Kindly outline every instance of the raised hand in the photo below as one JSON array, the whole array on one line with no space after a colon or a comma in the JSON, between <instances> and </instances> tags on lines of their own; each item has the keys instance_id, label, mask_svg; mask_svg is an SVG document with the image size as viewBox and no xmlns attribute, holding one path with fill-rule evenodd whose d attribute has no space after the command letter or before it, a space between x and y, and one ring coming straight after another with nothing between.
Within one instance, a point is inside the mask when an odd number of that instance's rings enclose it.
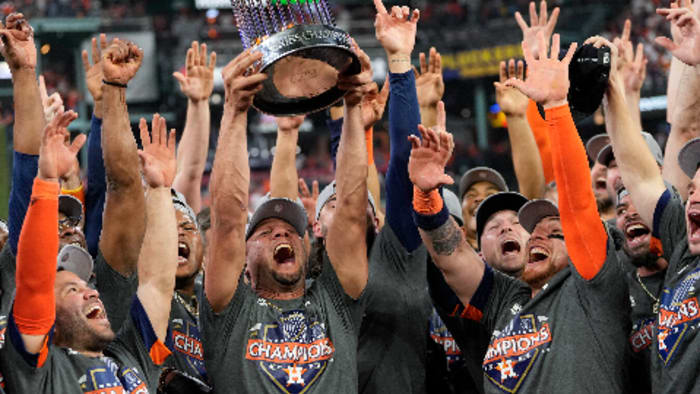
<instances>
[{"instance_id":1,"label":"raised hand","mask_svg":"<svg viewBox=\"0 0 700 394\"><path fill-rule=\"evenodd\" d=\"M494 82L496 93L496 100L501 109L507 117L522 117L526 116L528 104L528 97L515 88L507 86L505 83L509 78L514 78L520 80L524 80L524 65L522 61L518 61L516 66L515 60L511 59L508 63L507 68L505 61L500 62L499 82Z\"/></svg>"},{"instance_id":2,"label":"raised hand","mask_svg":"<svg viewBox=\"0 0 700 394\"><path fill-rule=\"evenodd\" d=\"M133 78L140 67L143 59L143 51L137 47L134 43L120 40L115 38L102 54L102 70L105 81L125 85Z\"/></svg>"},{"instance_id":3,"label":"raised hand","mask_svg":"<svg viewBox=\"0 0 700 394\"><path fill-rule=\"evenodd\" d=\"M302 124L305 118L305 115L297 115L299 116L283 117L275 117L278 127L278 131L285 133L296 131L298 131Z\"/></svg>"},{"instance_id":4,"label":"raised hand","mask_svg":"<svg viewBox=\"0 0 700 394\"><path fill-rule=\"evenodd\" d=\"M222 75L225 87L225 108L231 108L240 113L247 112L251 105L255 94L263 88L262 82L267 78L267 75L259 72L259 67L253 66L262 59L262 54L248 49L229 62L222 70Z\"/></svg>"},{"instance_id":5,"label":"raised hand","mask_svg":"<svg viewBox=\"0 0 700 394\"><path fill-rule=\"evenodd\" d=\"M610 47L611 57L611 69L608 81L608 87L618 86L624 88L623 84L625 82L623 78L622 68L619 64L622 58L619 54L619 49L617 45L600 36L594 36L587 39L584 43L584 45L590 44L597 48L604 46Z\"/></svg>"},{"instance_id":6,"label":"raised hand","mask_svg":"<svg viewBox=\"0 0 700 394\"><path fill-rule=\"evenodd\" d=\"M419 124L418 129L423 140L414 135L408 137L412 147L408 165L409 177L413 184L421 190L427 192L437 188L443 185L449 185L454 183L453 179L444 173L444 169L448 161L452 155L454 145L452 135L446 132L433 129L428 129Z\"/></svg>"},{"instance_id":7,"label":"raised hand","mask_svg":"<svg viewBox=\"0 0 700 394\"><path fill-rule=\"evenodd\" d=\"M700 63L700 19L694 10L686 7L676 7L656 9L657 13L666 17L671 23L671 28L674 33L673 40L663 36L655 38L655 42L670 51L672 55L684 63L693 66Z\"/></svg>"},{"instance_id":8,"label":"raised hand","mask_svg":"<svg viewBox=\"0 0 700 394\"><path fill-rule=\"evenodd\" d=\"M371 90L365 95L361 104L362 108L362 119L363 125L366 130L373 126L378 121L381 119L385 110L386 103L389 95L389 86L388 75L381 90L379 90L377 84L373 82L371 85Z\"/></svg>"},{"instance_id":9,"label":"raised hand","mask_svg":"<svg viewBox=\"0 0 700 394\"><path fill-rule=\"evenodd\" d=\"M12 13L6 19L4 27L0 22L0 52L7 62L12 71L23 68L32 69L36 68L37 57L36 48L34 41L34 33L33 29L21 13Z\"/></svg>"},{"instance_id":10,"label":"raised hand","mask_svg":"<svg viewBox=\"0 0 700 394\"><path fill-rule=\"evenodd\" d=\"M313 224L315 221L315 214L316 204L319 194L319 184L317 180L312 181L312 191L310 192L305 180L300 178L298 182L299 182L299 196L306 211L309 219L309 224Z\"/></svg>"},{"instance_id":11,"label":"raised hand","mask_svg":"<svg viewBox=\"0 0 700 394\"><path fill-rule=\"evenodd\" d=\"M62 113L64 112L64 107L62 99L59 93L55 92L49 96L47 92L44 76L40 74L39 79L39 90L41 98L44 115L47 124L51 122L51 121L59 112Z\"/></svg>"},{"instance_id":12,"label":"raised hand","mask_svg":"<svg viewBox=\"0 0 700 394\"><path fill-rule=\"evenodd\" d=\"M186 76L179 72L174 72L173 76L179 83L182 93L190 99L195 102L208 99L211 95L213 90L213 74L216 63L216 54L213 50L209 56L207 65L207 47L205 43L200 44L194 40L190 49L188 49L186 57Z\"/></svg>"},{"instance_id":13,"label":"raised hand","mask_svg":"<svg viewBox=\"0 0 700 394\"><path fill-rule=\"evenodd\" d=\"M626 92L639 94L643 85L646 75L646 70L647 60L644 54L644 49L643 44L639 43L636 48L636 53L630 38L631 26L631 22L628 18L625 23L621 37L617 37L612 41L618 50L617 63L617 69L622 73L622 77L625 83L625 88Z\"/></svg>"},{"instance_id":14,"label":"raised hand","mask_svg":"<svg viewBox=\"0 0 700 394\"><path fill-rule=\"evenodd\" d=\"M87 51L83 50L81 55L86 81L87 88L95 102L100 101L102 97L102 91L103 75L101 59L102 61L102 54L107 48L107 42L106 35L102 33L99 36L99 49L97 43L97 38L93 37L91 41L92 63L90 62Z\"/></svg>"},{"instance_id":15,"label":"raised hand","mask_svg":"<svg viewBox=\"0 0 700 394\"><path fill-rule=\"evenodd\" d=\"M138 151L139 158L141 159L141 163L145 180L151 188L164 187L171 188L174 179L177 167L175 155L175 129L171 129L168 136L165 119L156 113L151 121L152 131L150 136L146 119L141 118L139 123L140 133L143 149Z\"/></svg>"},{"instance_id":16,"label":"raised hand","mask_svg":"<svg viewBox=\"0 0 700 394\"><path fill-rule=\"evenodd\" d=\"M558 34L553 35L550 54L548 54L548 46L545 42L544 35L541 31L538 35L538 56L537 60L527 42L522 42L524 57L529 70L525 81L512 77L505 82L506 86L516 88L533 100L541 104L546 108L553 107L565 104L570 84L568 76L568 68L577 46L576 42L571 44L566 55L563 60L557 60L560 48L560 38Z\"/></svg>"},{"instance_id":17,"label":"raised hand","mask_svg":"<svg viewBox=\"0 0 700 394\"><path fill-rule=\"evenodd\" d=\"M375 34L377 39L381 44L387 53L389 65L389 69L393 72L401 73L410 70L411 65L411 61L410 57L414 47L417 25L420 13L416 8L411 12L407 6L400 7L396 6L392 7L390 14L380 0L374 0L375 8L377 12L375 19Z\"/></svg>"},{"instance_id":18,"label":"raised hand","mask_svg":"<svg viewBox=\"0 0 700 394\"><path fill-rule=\"evenodd\" d=\"M38 176L44 180L58 182L59 178L63 177L72 170L77 155L86 140L86 136L83 134L78 135L71 144L64 141L70 138L70 134L66 127L79 116L73 111L61 112L50 121L46 126L42 138L39 155L38 166L39 167Z\"/></svg>"},{"instance_id":19,"label":"raised hand","mask_svg":"<svg viewBox=\"0 0 700 394\"><path fill-rule=\"evenodd\" d=\"M372 89L377 87L375 83L373 87L371 62L369 58L365 52L361 50L353 39L353 48L360 61L361 67L361 72L354 75L339 75L337 87L342 90L346 90L347 92L344 99L346 106L352 106L359 105L367 94L371 93Z\"/></svg>"},{"instance_id":20,"label":"raised hand","mask_svg":"<svg viewBox=\"0 0 700 394\"><path fill-rule=\"evenodd\" d=\"M545 44L548 46L554 29L557 22L560 10L558 7L554 9L550 18L548 19L546 0L542 0L540 4L540 12L538 17L535 2L530 2L529 7L530 26L528 26L521 14L518 12L515 13L515 18L523 33L523 40L532 50L536 58L539 54L539 41L537 37L540 32L544 34Z\"/></svg>"},{"instance_id":21,"label":"raised hand","mask_svg":"<svg viewBox=\"0 0 700 394\"><path fill-rule=\"evenodd\" d=\"M414 68L416 75L416 86L419 105L422 108L432 107L438 103L443 97L445 86L443 81L441 55L434 47L430 47L428 62L425 55L422 51L419 56L420 64L420 73Z\"/></svg>"}]
</instances>

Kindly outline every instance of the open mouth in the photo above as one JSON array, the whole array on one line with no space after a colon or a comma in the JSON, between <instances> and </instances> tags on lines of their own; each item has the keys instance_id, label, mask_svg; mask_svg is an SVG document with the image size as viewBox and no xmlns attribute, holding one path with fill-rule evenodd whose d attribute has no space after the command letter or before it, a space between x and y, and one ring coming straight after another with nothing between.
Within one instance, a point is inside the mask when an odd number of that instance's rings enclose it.
<instances>
[{"instance_id":1,"label":"open mouth","mask_svg":"<svg viewBox=\"0 0 700 394\"><path fill-rule=\"evenodd\" d=\"M549 258L550 254L547 250L541 247L535 246L530 249L529 254L529 258L528 262L531 263L538 263L543 261Z\"/></svg>"},{"instance_id":2,"label":"open mouth","mask_svg":"<svg viewBox=\"0 0 700 394\"><path fill-rule=\"evenodd\" d=\"M606 183L605 179L597 179L594 184L595 189L605 191L606 189Z\"/></svg>"},{"instance_id":3,"label":"open mouth","mask_svg":"<svg viewBox=\"0 0 700 394\"><path fill-rule=\"evenodd\" d=\"M517 254L520 252L521 248L520 244L517 241L513 240L505 240L501 245L501 250L503 255L513 254Z\"/></svg>"},{"instance_id":4,"label":"open mouth","mask_svg":"<svg viewBox=\"0 0 700 394\"><path fill-rule=\"evenodd\" d=\"M99 304L95 303L89 307L87 312L85 315L87 319L91 320L95 320L106 319L106 315L104 309Z\"/></svg>"},{"instance_id":5,"label":"open mouth","mask_svg":"<svg viewBox=\"0 0 700 394\"><path fill-rule=\"evenodd\" d=\"M632 244L636 244L645 240L646 237L650 234L650 230L644 225L640 223L632 223L625 228L625 233L628 243Z\"/></svg>"},{"instance_id":6,"label":"open mouth","mask_svg":"<svg viewBox=\"0 0 700 394\"><path fill-rule=\"evenodd\" d=\"M275 261L279 264L294 263L295 259L295 255L294 250L291 245L287 244L281 244L276 246L273 253L273 257Z\"/></svg>"},{"instance_id":7,"label":"open mouth","mask_svg":"<svg viewBox=\"0 0 700 394\"><path fill-rule=\"evenodd\" d=\"M178 263L181 264L187 262L190 254L190 250L188 245L187 244L183 242L179 242L178 245Z\"/></svg>"},{"instance_id":8,"label":"open mouth","mask_svg":"<svg viewBox=\"0 0 700 394\"><path fill-rule=\"evenodd\" d=\"M688 211L689 233L689 240L694 241L700 241L700 211Z\"/></svg>"}]
</instances>

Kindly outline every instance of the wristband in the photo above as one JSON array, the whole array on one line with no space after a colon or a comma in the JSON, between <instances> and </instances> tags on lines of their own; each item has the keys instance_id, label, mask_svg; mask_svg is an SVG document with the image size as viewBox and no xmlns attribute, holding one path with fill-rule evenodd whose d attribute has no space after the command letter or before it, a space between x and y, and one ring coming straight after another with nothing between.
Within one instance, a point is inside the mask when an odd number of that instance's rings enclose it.
<instances>
[{"instance_id":1,"label":"wristband","mask_svg":"<svg viewBox=\"0 0 700 394\"><path fill-rule=\"evenodd\" d=\"M107 85L116 86L116 87L127 88L127 84L123 84L116 82L106 81L108 80L103 79L103 83Z\"/></svg>"},{"instance_id":2,"label":"wristband","mask_svg":"<svg viewBox=\"0 0 700 394\"><path fill-rule=\"evenodd\" d=\"M82 191L83 189L83 184L81 183L77 188L73 189L67 189L62 187L61 190L61 194L76 194Z\"/></svg>"},{"instance_id":3,"label":"wristband","mask_svg":"<svg viewBox=\"0 0 700 394\"><path fill-rule=\"evenodd\" d=\"M450 218L450 214L437 189L426 193L415 187L414 186L413 213L414 222L418 228L428 231L433 230L445 224Z\"/></svg>"}]
</instances>

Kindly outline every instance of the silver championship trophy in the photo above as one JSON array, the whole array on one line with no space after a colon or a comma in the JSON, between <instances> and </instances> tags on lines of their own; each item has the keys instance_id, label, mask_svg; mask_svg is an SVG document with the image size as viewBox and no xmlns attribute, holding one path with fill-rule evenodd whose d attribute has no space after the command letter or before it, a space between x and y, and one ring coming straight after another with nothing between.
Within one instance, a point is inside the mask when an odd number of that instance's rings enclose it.
<instances>
[{"instance_id":1,"label":"silver championship trophy","mask_svg":"<svg viewBox=\"0 0 700 394\"><path fill-rule=\"evenodd\" d=\"M336 87L339 73L355 74L361 71L359 60L352 50L350 35L335 27L335 20L325 0L230 0L244 48L253 48L263 54L261 70L269 76L263 83L263 89L254 97L253 106L261 112L277 116L287 116L311 113L326 108L344 96L345 92Z\"/></svg>"}]
</instances>

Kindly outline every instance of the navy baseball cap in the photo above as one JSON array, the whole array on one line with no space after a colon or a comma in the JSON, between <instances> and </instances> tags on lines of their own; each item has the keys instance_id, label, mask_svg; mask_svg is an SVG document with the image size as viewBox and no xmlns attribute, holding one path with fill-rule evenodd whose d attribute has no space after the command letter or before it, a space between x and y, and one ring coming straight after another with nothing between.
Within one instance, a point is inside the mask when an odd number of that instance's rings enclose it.
<instances>
[{"instance_id":1,"label":"navy baseball cap","mask_svg":"<svg viewBox=\"0 0 700 394\"><path fill-rule=\"evenodd\" d=\"M528 202L527 198L521 194L516 192L501 192L489 196L480 204L476 212L476 223L477 239L480 248L480 240L487 223L493 214L505 210L512 210L517 214L522 206Z\"/></svg>"}]
</instances>

